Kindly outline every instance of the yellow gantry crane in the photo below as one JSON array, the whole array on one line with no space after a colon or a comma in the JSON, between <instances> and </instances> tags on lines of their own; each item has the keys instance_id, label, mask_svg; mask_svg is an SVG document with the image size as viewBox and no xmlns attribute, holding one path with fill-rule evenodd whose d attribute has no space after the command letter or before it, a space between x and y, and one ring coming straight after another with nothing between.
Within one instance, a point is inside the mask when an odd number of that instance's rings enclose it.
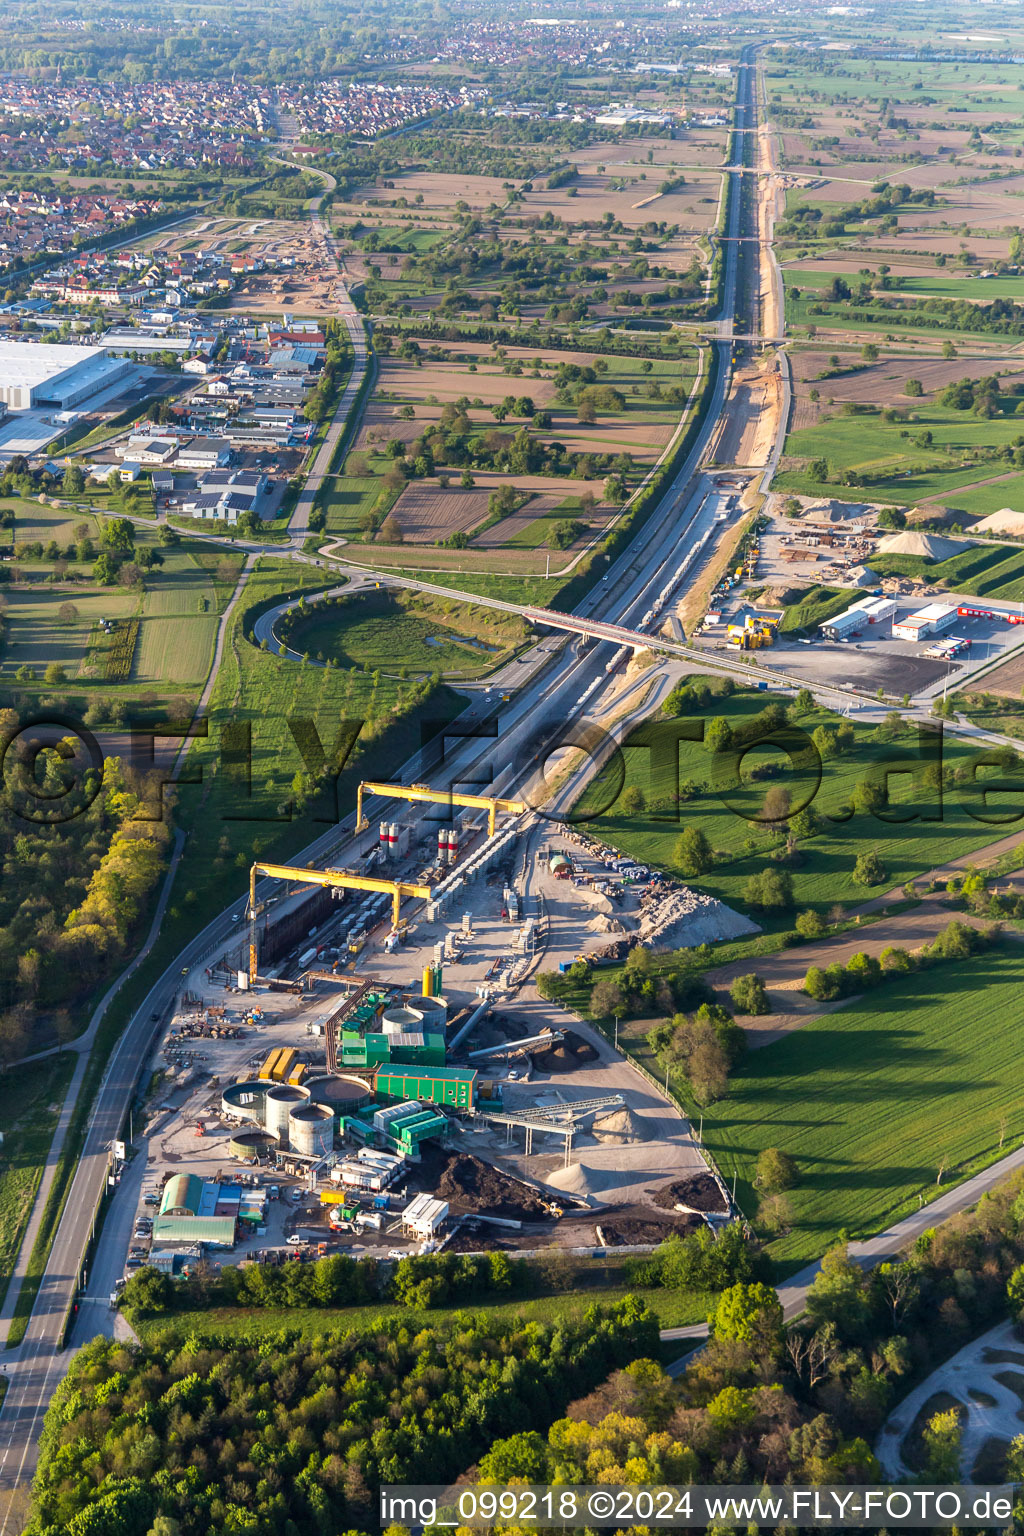
<instances>
[{"instance_id":1,"label":"yellow gantry crane","mask_svg":"<svg viewBox=\"0 0 1024 1536\"><path fill-rule=\"evenodd\" d=\"M261 876L316 885L386 893L393 897L393 926L398 926L401 900L405 897L431 898L431 887L419 884L393 881L328 869L324 870L261 862L252 864L250 875L249 910L249 976L252 983L256 981L258 973L258 961L256 927L256 879Z\"/></svg>"},{"instance_id":2,"label":"yellow gantry crane","mask_svg":"<svg viewBox=\"0 0 1024 1536\"><path fill-rule=\"evenodd\" d=\"M399 798L414 802L437 803L447 803L466 808L485 809L488 813L488 837L494 836L496 816L499 811L518 815L526 809L525 802L481 795L459 793L446 790L436 791L425 785L415 784L410 786L372 782L364 782L359 785L357 793L356 824L357 831L364 830L368 824L363 815L363 794L381 796L385 798Z\"/></svg>"}]
</instances>

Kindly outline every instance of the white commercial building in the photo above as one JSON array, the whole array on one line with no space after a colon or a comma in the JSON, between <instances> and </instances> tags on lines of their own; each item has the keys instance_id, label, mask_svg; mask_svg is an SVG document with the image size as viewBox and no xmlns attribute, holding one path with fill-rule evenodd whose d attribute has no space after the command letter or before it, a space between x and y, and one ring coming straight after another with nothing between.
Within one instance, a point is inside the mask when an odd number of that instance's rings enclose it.
<instances>
[{"instance_id":1,"label":"white commercial building","mask_svg":"<svg viewBox=\"0 0 1024 1536\"><path fill-rule=\"evenodd\" d=\"M876 625L895 615L897 611L897 604L893 600L882 597L862 599L840 614L821 623L819 627L827 639L841 639L857 632L866 625Z\"/></svg>"},{"instance_id":2,"label":"white commercial building","mask_svg":"<svg viewBox=\"0 0 1024 1536\"><path fill-rule=\"evenodd\" d=\"M942 633L957 622L958 612L956 605L933 603L893 624L892 633L893 637L910 641L918 641L930 635Z\"/></svg>"},{"instance_id":3,"label":"white commercial building","mask_svg":"<svg viewBox=\"0 0 1024 1536\"><path fill-rule=\"evenodd\" d=\"M2 340L0 344L0 403L15 411L51 405L65 410L82 404L131 372L132 366L127 359L112 357L98 347Z\"/></svg>"}]
</instances>

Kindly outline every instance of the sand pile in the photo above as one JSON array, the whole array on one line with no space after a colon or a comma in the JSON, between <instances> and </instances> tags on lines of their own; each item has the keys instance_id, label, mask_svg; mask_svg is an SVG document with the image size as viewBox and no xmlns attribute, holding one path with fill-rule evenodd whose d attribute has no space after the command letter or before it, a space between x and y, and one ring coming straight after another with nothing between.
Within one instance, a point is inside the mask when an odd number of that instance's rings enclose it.
<instances>
[{"instance_id":1,"label":"sand pile","mask_svg":"<svg viewBox=\"0 0 1024 1536\"><path fill-rule=\"evenodd\" d=\"M713 1177L707 1173L697 1173L677 1180L660 1188L651 1195L652 1203L662 1209L675 1209L677 1205L683 1205L694 1211L725 1214L727 1208L720 1189Z\"/></svg>"},{"instance_id":2,"label":"sand pile","mask_svg":"<svg viewBox=\"0 0 1024 1536\"><path fill-rule=\"evenodd\" d=\"M1006 507L990 515L974 525L971 532L1018 535L1024 535L1024 512L1019 512Z\"/></svg>"},{"instance_id":3,"label":"sand pile","mask_svg":"<svg viewBox=\"0 0 1024 1536\"><path fill-rule=\"evenodd\" d=\"M599 915L588 922L586 926L589 932L608 934L623 934L629 932L632 926L629 922L617 917L613 918L605 915Z\"/></svg>"},{"instance_id":4,"label":"sand pile","mask_svg":"<svg viewBox=\"0 0 1024 1536\"><path fill-rule=\"evenodd\" d=\"M623 1181L623 1172L617 1169L589 1166L582 1161L567 1168L558 1169L546 1177L545 1182L552 1187L584 1199L594 1197L607 1190L617 1188Z\"/></svg>"},{"instance_id":5,"label":"sand pile","mask_svg":"<svg viewBox=\"0 0 1024 1536\"><path fill-rule=\"evenodd\" d=\"M535 1069L545 1073L566 1073L576 1071L579 1067L598 1060L598 1054L595 1048L581 1036L571 1029L564 1031L564 1039L556 1044L551 1049L535 1053L532 1057Z\"/></svg>"},{"instance_id":6,"label":"sand pile","mask_svg":"<svg viewBox=\"0 0 1024 1536\"><path fill-rule=\"evenodd\" d=\"M513 1219L538 1219L549 1214L543 1200L529 1187L471 1154L457 1154L449 1160L437 1184L438 1195L464 1211L475 1211Z\"/></svg>"},{"instance_id":7,"label":"sand pile","mask_svg":"<svg viewBox=\"0 0 1024 1536\"><path fill-rule=\"evenodd\" d=\"M935 535L907 530L882 540L878 547L879 554L898 554L919 556L937 561L941 561L960 553L969 547L966 543Z\"/></svg>"},{"instance_id":8,"label":"sand pile","mask_svg":"<svg viewBox=\"0 0 1024 1536\"><path fill-rule=\"evenodd\" d=\"M592 1131L596 1139L602 1143L619 1144L629 1144L649 1139L643 1121L633 1116L628 1107L624 1107L595 1118L592 1125Z\"/></svg>"}]
</instances>

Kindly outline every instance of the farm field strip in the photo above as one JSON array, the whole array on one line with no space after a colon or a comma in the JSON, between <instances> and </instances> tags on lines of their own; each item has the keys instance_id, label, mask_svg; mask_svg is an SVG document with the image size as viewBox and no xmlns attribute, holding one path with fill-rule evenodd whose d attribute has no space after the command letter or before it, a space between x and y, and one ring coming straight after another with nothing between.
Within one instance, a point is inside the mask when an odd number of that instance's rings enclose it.
<instances>
[{"instance_id":1,"label":"farm field strip","mask_svg":"<svg viewBox=\"0 0 1024 1536\"><path fill-rule=\"evenodd\" d=\"M818 1256L843 1227L854 1237L872 1234L952 1181L995 1159L1004 1144L1018 1144L1024 1131L1024 1102L1018 1090L1024 1067L1024 1044L1018 1027L1020 987L1024 981L1024 954L991 950L980 959L950 963L888 983L861 1000L856 999L746 1057L733 1076L728 1097L704 1116L704 1138L726 1176L739 1173L738 1199L748 1213L754 1210L753 1174L758 1152L768 1146L780 1146L796 1159L800 1179L789 1195L794 1214L793 1231L771 1244L775 1259L795 1268Z\"/></svg>"}]
</instances>

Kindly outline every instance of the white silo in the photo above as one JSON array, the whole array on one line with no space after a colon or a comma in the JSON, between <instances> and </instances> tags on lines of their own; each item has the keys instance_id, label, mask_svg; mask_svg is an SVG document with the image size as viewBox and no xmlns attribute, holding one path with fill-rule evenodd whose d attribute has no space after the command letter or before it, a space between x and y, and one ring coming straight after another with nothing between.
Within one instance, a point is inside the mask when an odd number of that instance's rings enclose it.
<instances>
[{"instance_id":1,"label":"white silo","mask_svg":"<svg viewBox=\"0 0 1024 1536\"><path fill-rule=\"evenodd\" d=\"M307 1103L308 1093L297 1085L279 1084L271 1088L266 1094L264 1123L266 1130L278 1137L281 1148L288 1148L289 1120L290 1113L298 1106Z\"/></svg>"},{"instance_id":2,"label":"white silo","mask_svg":"<svg viewBox=\"0 0 1024 1536\"><path fill-rule=\"evenodd\" d=\"M321 1104L306 1103L292 1110L288 1118L291 1149L299 1154L317 1157L327 1156L334 1147L334 1115L331 1109Z\"/></svg>"}]
</instances>

